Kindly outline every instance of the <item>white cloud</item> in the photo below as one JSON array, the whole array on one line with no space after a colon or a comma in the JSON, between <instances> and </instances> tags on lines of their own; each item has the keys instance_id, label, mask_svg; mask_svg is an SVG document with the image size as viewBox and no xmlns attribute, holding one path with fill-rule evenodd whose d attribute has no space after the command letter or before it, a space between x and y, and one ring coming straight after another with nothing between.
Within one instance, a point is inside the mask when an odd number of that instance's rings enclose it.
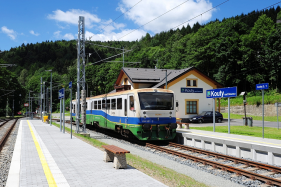
<instances>
[{"instance_id":1,"label":"white cloud","mask_svg":"<svg viewBox=\"0 0 281 187\"><path fill-rule=\"evenodd\" d=\"M105 33L109 33L113 31L114 30L119 30L125 27L125 24L121 23L118 23L112 22L111 18L110 20L103 22L101 22L99 28L102 32L102 29Z\"/></svg>"},{"instance_id":2,"label":"white cloud","mask_svg":"<svg viewBox=\"0 0 281 187\"><path fill-rule=\"evenodd\" d=\"M38 33L36 33L32 30L30 30L30 34L37 36L40 34Z\"/></svg>"},{"instance_id":3,"label":"white cloud","mask_svg":"<svg viewBox=\"0 0 281 187\"><path fill-rule=\"evenodd\" d=\"M52 19L62 22L78 25L79 16L84 16L85 18L85 23L88 28L92 28L94 26L93 23L98 23L101 21L99 17L86 11L78 9L70 9L69 11L63 12L64 11L57 9L59 10L53 11L53 14L49 14L47 17L48 19Z\"/></svg>"},{"instance_id":4,"label":"white cloud","mask_svg":"<svg viewBox=\"0 0 281 187\"><path fill-rule=\"evenodd\" d=\"M117 41L120 37L121 39L119 40L130 41L134 41L141 38L141 37L146 35L146 32L143 30L137 30L133 33L135 34L130 34L124 37L123 36L132 31L133 30L125 29L118 33L112 32L105 33L99 34L95 34L91 32L87 31L86 30L85 36L88 40L90 36L91 38L91 40L94 41L110 41L114 40ZM124 38L121 38L122 36Z\"/></svg>"},{"instance_id":5,"label":"white cloud","mask_svg":"<svg viewBox=\"0 0 281 187\"><path fill-rule=\"evenodd\" d=\"M212 8L212 3L207 0L190 0L185 3L170 12L169 12L143 27L146 31L147 30L151 31L155 33L168 30L196 16L211 8ZM163 0L143 1L130 11L125 13L128 9L138 2L140 0L122 0L117 9L124 13L126 18L133 21L140 26L144 24L184 2L186 0ZM198 21L199 23L203 22L203 23L211 19L212 13L215 9L208 12L191 21L184 24L185 26L188 24L192 26ZM180 28L183 26L181 24Z\"/></svg>"},{"instance_id":6,"label":"white cloud","mask_svg":"<svg viewBox=\"0 0 281 187\"><path fill-rule=\"evenodd\" d=\"M60 31L56 31L55 33L54 31L54 36L57 38L61 37L60 33L62 32Z\"/></svg>"},{"instance_id":7,"label":"white cloud","mask_svg":"<svg viewBox=\"0 0 281 187\"><path fill-rule=\"evenodd\" d=\"M74 38L73 34L69 33L66 34L62 37L68 40L73 40Z\"/></svg>"},{"instance_id":8,"label":"white cloud","mask_svg":"<svg viewBox=\"0 0 281 187\"><path fill-rule=\"evenodd\" d=\"M17 36L17 34L14 30L10 29L9 30L6 26L2 26L4 27L1 27L2 32L6 34L13 40L15 40Z\"/></svg>"}]
</instances>

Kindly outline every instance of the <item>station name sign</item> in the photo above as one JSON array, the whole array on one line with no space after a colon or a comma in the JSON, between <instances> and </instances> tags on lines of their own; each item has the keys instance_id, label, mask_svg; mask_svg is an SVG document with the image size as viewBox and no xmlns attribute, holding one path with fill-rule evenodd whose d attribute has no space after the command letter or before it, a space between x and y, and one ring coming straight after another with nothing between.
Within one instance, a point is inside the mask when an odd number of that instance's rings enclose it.
<instances>
[{"instance_id":1,"label":"station name sign","mask_svg":"<svg viewBox=\"0 0 281 187\"><path fill-rule=\"evenodd\" d=\"M222 98L233 97L237 97L237 87L231 87L227 88L223 88L217 89L207 90L206 93L206 98Z\"/></svg>"},{"instance_id":2,"label":"station name sign","mask_svg":"<svg viewBox=\"0 0 281 187\"><path fill-rule=\"evenodd\" d=\"M64 89L65 88L63 88L59 90L59 99L63 99L64 97L64 92L65 94Z\"/></svg>"},{"instance_id":3,"label":"station name sign","mask_svg":"<svg viewBox=\"0 0 281 187\"><path fill-rule=\"evenodd\" d=\"M260 90L269 89L269 83L263 83L259 84L256 84L256 90Z\"/></svg>"},{"instance_id":4,"label":"station name sign","mask_svg":"<svg viewBox=\"0 0 281 187\"><path fill-rule=\"evenodd\" d=\"M203 88L183 88L182 86L181 91L181 93L203 93Z\"/></svg>"}]
</instances>

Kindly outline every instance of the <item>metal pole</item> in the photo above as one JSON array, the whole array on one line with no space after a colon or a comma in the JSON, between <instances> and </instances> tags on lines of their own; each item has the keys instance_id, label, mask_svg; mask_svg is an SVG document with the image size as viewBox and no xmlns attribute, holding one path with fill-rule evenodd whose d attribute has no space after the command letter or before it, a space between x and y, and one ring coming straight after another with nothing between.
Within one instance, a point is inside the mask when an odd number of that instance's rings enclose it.
<instances>
[{"instance_id":1,"label":"metal pole","mask_svg":"<svg viewBox=\"0 0 281 187\"><path fill-rule=\"evenodd\" d=\"M264 138L264 90L262 90L262 138Z\"/></svg>"},{"instance_id":2,"label":"metal pole","mask_svg":"<svg viewBox=\"0 0 281 187\"><path fill-rule=\"evenodd\" d=\"M63 105L63 133L65 133L65 94L64 92Z\"/></svg>"},{"instance_id":3,"label":"metal pole","mask_svg":"<svg viewBox=\"0 0 281 187\"><path fill-rule=\"evenodd\" d=\"M70 94L71 95L70 98L71 98L70 101L70 116L71 130L71 140L72 138L72 87L71 85Z\"/></svg>"},{"instance_id":4,"label":"metal pole","mask_svg":"<svg viewBox=\"0 0 281 187\"><path fill-rule=\"evenodd\" d=\"M60 132L62 132L62 103L60 98Z\"/></svg>"},{"instance_id":5,"label":"metal pole","mask_svg":"<svg viewBox=\"0 0 281 187\"><path fill-rule=\"evenodd\" d=\"M278 129L279 131L279 126L278 113L278 104L280 103L277 103L277 119Z\"/></svg>"},{"instance_id":6,"label":"metal pole","mask_svg":"<svg viewBox=\"0 0 281 187\"><path fill-rule=\"evenodd\" d=\"M14 119L14 95L13 98L13 111L12 116Z\"/></svg>"},{"instance_id":7,"label":"metal pole","mask_svg":"<svg viewBox=\"0 0 281 187\"><path fill-rule=\"evenodd\" d=\"M123 68L124 66L124 46L123 48Z\"/></svg>"},{"instance_id":8,"label":"metal pole","mask_svg":"<svg viewBox=\"0 0 281 187\"><path fill-rule=\"evenodd\" d=\"M40 90L40 110L41 116L40 114L41 118L41 121L43 119L42 116L42 78L41 76L41 81L40 88L41 92Z\"/></svg>"},{"instance_id":9,"label":"metal pole","mask_svg":"<svg viewBox=\"0 0 281 187\"><path fill-rule=\"evenodd\" d=\"M50 111L50 126L52 126L52 70L51 73L51 79L50 90L51 88L50 93L50 104L51 102Z\"/></svg>"},{"instance_id":10,"label":"metal pole","mask_svg":"<svg viewBox=\"0 0 281 187\"><path fill-rule=\"evenodd\" d=\"M30 119L33 119L32 106L32 97L31 99L31 115Z\"/></svg>"},{"instance_id":11,"label":"metal pole","mask_svg":"<svg viewBox=\"0 0 281 187\"><path fill-rule=\"evenodd\" d=\"M228 134L230 134L230 98L228 98Z\"/></svg>"},{"instance_id":12,"label":"metal pole","mask_svg":"<svg viewBox=\"0 0 281 187\"><path fill-rule=\"evenodd\" d=\"M167 88L167 68L166 70L166 90Z\"/></svg>"},{"instance_id":13,"label":"metal pole","mask_svg":"<svg viewBox=\"0 0 281 187\"><path fill-rule=\"evenodd\" d=\"M30 89L29 91L29 118L30 116Z\"/></svg>"},{"instance_id":14,"label":"metal pole","mask_svg":"<svg viewBox=\"0 0 281 187\"><path fill-rule=\"evenodd\" d=\"M45 82L43 82L43 111L45 111Z\"/></svg>"},{"instance_id":15,"label":"metal pole","mask_svg":"<svg viewBox=\"0 0 281 187\"><path fill-rule=\"evenodd\" d=\"M213 98L213 132L215 132L215 98Z\"/></svg>"}]
</instances>

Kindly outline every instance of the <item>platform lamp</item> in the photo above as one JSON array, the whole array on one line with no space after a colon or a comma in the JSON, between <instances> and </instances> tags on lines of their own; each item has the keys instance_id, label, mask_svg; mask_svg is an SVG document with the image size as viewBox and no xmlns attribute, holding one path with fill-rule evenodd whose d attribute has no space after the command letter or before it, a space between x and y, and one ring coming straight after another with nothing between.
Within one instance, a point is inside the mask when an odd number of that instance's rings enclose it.
<instances>
[{"instance_id":1,"label":"platform lamp","mask_svg":"<svg viewBox=\"0 0 281 187\"><path fill-rule=\"evenodd\" d=\"M245 91L246 92L241 92L240 96L241 94L243 97L244 110L245 116L245 124L247 127L247 123L246 112L246 104L247 106L246 98L247 92Z\"/></svg>"}]
</instances>

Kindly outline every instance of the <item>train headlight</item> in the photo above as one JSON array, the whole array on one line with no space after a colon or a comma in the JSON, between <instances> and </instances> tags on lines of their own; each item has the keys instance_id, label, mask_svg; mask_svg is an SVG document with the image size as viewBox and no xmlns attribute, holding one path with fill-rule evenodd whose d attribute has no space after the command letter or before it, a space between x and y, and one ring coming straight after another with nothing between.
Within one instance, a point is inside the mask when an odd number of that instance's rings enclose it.
<instances>
[{"instance_id":1,"label":"train headlight","mask_svg":"<svg viewBox=\"0 0 281 187\"><path fill-rule=\"evenodd\" d=\"M169 113L172 114L172 112Z\"/></svg>"},{"instance_id":2,"label":"train headlight","mask_svg":"<svg viewBox=\"0 0 281 187\"><path fill-rule=\"evenodd\" d=\"M144 114L146 114L145 110L143 113Z\"/></svg>"}]
</instances>

